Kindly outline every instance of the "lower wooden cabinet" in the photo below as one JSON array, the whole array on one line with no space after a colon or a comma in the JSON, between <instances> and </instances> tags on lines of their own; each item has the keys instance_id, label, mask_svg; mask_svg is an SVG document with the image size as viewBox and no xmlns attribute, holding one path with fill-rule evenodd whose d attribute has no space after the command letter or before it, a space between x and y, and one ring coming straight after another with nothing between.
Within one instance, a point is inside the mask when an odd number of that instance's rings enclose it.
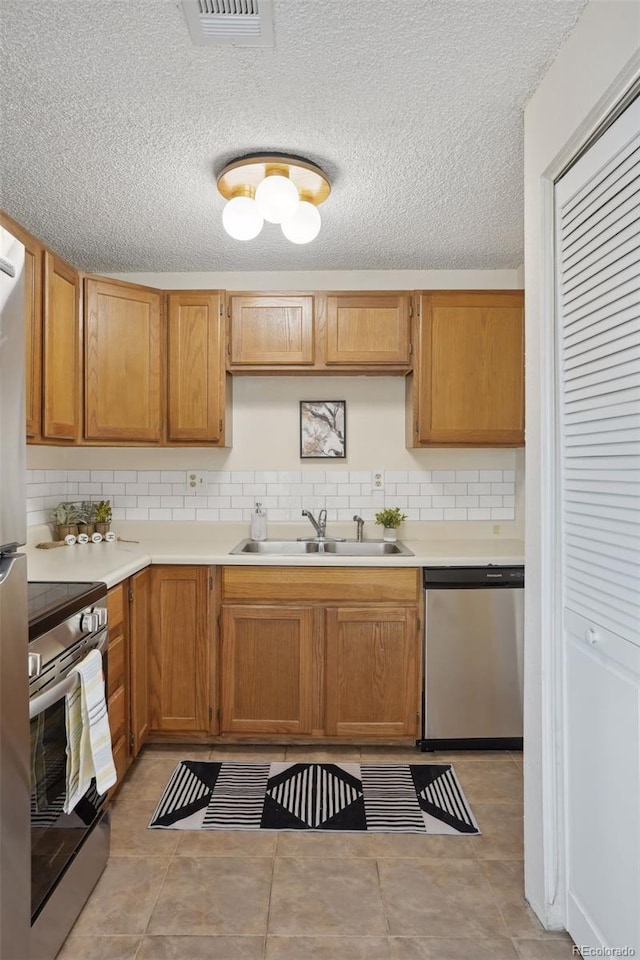
<instances>
[{"instance_id":1,"label":"lower wooden cabinet","mask_svg":"<svg viewBox=\"0 0 640 960\"><path fill-rule=\"evenodd\" d=\"M309 734L311 730L313 610L310 606L270 606L230 605L224 607L222 617L221 660L221 716L220 725L222 733L291 734Z\"/></svg>"},{"instance_id":2,"label":"lower wooden cabinet","mask_svg":"<svg viewBox=\"0 0 640 960\"><path fill-rule=\"evenodd\" d=\"M221 734L260 737L304 736L319 740L363 740L414 738L419 733L421 693L420 592L418 571L403 569L321 568L225 567L222 578L221 653ZM377 586L372 600L366 573Z\"/></svg>"},{"instance_id":3,"label":"lower wooden cabinet","mask_svg":"<svg viewBox=\"0 0 640 960\"><path fill-rule=\"evenodd\" d=\"M107 600L109 640L108 653L107 688L106 692L114 762L118 778L112 793L118 788L132 761L136 757L145 741L148 730L148 674L147 665L148 631L149 571L145 569L131 578L120 583L108 591Z\"/></svg>"},{"instance_id":4,"label":"lower wooden cabinet","mask_svg":"<svg viewBox=\"0 0 640 960\"><path fill-rule=\"evenodd\" d=\"M419 730L420 665L417 610L405 607L346 607L326 609L325 728L327 735L345 737L395 737L416 736Z\"/></svg>"},{"instance_id":5,"label":"lower wooden cabinet","mask_svg":"<svg viewBox=\"0 0 640 960\"><path fill-rule=\"evenodd\" d=\"M209 568L202 566L171 566L150 567L149 708L149 722L151 732L188 732L192 734L205 734L210 731L212 718L211 701L211 667L213 638L209 605L209 594L211 583Z\"/></svg>"}]
</instances>

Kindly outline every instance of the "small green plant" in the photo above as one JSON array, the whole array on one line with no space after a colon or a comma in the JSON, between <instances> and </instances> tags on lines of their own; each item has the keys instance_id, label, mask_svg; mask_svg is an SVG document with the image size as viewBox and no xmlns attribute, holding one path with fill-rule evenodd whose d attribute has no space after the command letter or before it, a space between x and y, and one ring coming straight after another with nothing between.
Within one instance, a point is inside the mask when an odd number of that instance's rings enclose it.
<instances>
[{"instance_id":1,"label":"small green plant","mask_svg":"<svg viewBox=\"0 0 640 960\"><path fill-rule=\"evenodd\" d=\"M76 524L78 521L78 513L77 504L68 502L61 502L52 509L50 516L53 523L64 526Z\"/></svg>"},{"instance_id":2,"label":"small green plant","mask_svg":"<svg viewBox=\"0 0 640 960\"><path fill-rule=\"evenodd\" d=\"M407 517L398 507L390 507L382 510L375 514L375 520L376 524L381 525L385 528L390 529L398 528Z\"/></svg>"},{"instance_id":3,"label":"small green plant","mask_svg":"<svg viewBox=\"0 0 640 960\"><path fill-rule=\"evenodd\" d=\"M90 524L95 522L95 504L89 501L81 501L78 507L78 522L85 525Z\"/></svg>"},{"instance_id":4,"label":"small green plant","mask_svg":"<svg viewBox=\"0 0 640 960\"><path fill-rule=\"evenodd\" d=\"M111 523L112 515L111 505L109 500L100 501L95 504L95 523Z\"/></svg>"}]
</instances>

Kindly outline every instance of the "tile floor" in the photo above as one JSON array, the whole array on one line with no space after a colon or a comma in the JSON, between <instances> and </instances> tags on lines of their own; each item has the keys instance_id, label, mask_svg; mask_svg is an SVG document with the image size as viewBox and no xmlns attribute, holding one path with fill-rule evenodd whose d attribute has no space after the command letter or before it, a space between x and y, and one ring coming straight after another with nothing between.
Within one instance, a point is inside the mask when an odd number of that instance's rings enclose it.
<instances>
[{"instance_id":1,"label":"tile floor","mask_svg":"<svg viewBox=\"0 0 640 960\"><path fill-rule=\"evenodd\" d=\"M522 755L505 753L424 755L410 749L384 748L244 747L148 747L134 764L113 805L111 858L105 871L59 955L59 960L518 960L563 960L572 956L572 942L566 934L545 932L524 902L522 872ZM356 760L400 762L452 761L483 833L481 837L281 833L149 831L146 825L179 758L229 759Z\"/></svg>"}]
</instances>

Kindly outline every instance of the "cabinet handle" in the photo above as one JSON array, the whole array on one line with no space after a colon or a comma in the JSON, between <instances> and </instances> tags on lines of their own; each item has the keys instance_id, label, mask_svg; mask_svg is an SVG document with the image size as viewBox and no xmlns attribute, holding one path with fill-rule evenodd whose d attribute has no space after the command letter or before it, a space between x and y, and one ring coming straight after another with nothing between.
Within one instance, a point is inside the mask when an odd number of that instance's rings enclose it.
<instances>
[{"instance_id":1,"label":"cabinet handle","mask_svg":"<svg viewBox=\"0 0 640 960\"><path fill-rule=\"evenodd\" d=\"M600 642L601 638L600 634L593 628L587 628L585 635L586 642L591 645L594 646Z\"/></svg>"}]
</instances>

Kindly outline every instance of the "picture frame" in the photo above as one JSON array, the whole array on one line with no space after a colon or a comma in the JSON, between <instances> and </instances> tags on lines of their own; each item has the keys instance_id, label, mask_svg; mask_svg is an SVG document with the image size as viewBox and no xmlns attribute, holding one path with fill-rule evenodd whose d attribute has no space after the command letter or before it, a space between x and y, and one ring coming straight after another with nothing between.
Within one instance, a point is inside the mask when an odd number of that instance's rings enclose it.
<instances>
[{"instance_id":1,"label":"picture frame","mask_svg":"<svg viewBox=\"0 0 640 960\"><path fill-rule=\"evenodd\" d=\"M300 405L300 459L346 459L346 400L301 400Z\"/></svg>"}]
</instances>

